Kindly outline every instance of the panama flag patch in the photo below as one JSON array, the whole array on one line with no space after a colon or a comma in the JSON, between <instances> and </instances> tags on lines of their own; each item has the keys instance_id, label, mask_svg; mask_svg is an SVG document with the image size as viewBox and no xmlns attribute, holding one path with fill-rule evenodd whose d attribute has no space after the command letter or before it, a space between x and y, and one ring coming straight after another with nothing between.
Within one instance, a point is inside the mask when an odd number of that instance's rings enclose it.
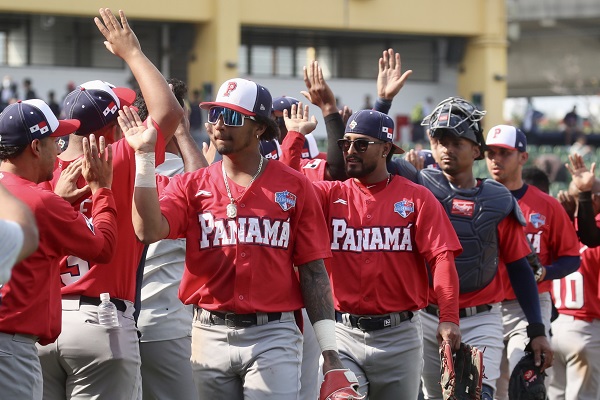
<instances>
[{"instance_id":1,"label":"panama flag patch","mask_svg":"<svg viewBox=\"0 0 600 400\"><path fill-rule=\"evenodd\" d=\"M46 122L44 121L45 122L41 122L29 128L31 133L35 133L35 132L39 131L41 135L42 135L48 132L49 130L49 128Z\"/></svg>"},{"instance_id":2,"label":"panama flag patch","mask_svg":"<svg viewBox=\"0 0 600 400\"><path fill-rule=\"evenodd\" d=\"M546 221L546 217L541 214L537 213L536 213L529 215L529 222L537 229L544 225Z\"/></svg>"},{"instance_id":3,"label":"panama flag patch","mask_svg":"<svg viewBox=\"0 0 600 400\"><path fill-rule=\"evenodd\" d=\"M408 200L405 199L401 201L394 204L394 211L404 218L407 218L410 214L414 212L414 203Z\"/></svg>"},{"instance_id":4,"label":"panama flag patch","mask_svg":"<svg viewBox=\"0 0 600 400\"><path fill-rule=\"evenodd\" d=\"M276 192L275 195L275 202L280 205L280 207L284 210L282 211L287 211L292 208L295 207L297 196L292 193L286 190L287 191L280 192Z\"/></svg>"},{"instance_id":5,"label":"panama flag patch","mask_svg":"<svg viewBox=\"0 0 600 400\"><path fill-rule=\"evenodd\" d=\"M382 127L382 132L386 134L387 139L393 140L393 128L386 127Z\"/></svg>"},{"instance_id":6,"label":"panama flag patch","mask_svg":"<svg viewBox=\"0 0 600 400\"><path fill-rule=\"evenodd\" d=\"M113 100L113 102L111 102L103 112L103 115L106 116L110 113L113 114L118 111L116 110L118 109L116 104Z\"/></svg>"}]
</instances>

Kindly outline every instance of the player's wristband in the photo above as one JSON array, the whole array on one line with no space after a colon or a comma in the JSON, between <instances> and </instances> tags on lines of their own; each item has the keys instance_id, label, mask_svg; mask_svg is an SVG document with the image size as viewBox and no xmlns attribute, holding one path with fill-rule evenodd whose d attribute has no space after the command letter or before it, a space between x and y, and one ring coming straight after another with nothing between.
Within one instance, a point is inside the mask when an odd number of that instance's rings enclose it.
<instances>
[{"instance_id":1,"label":"player's wristband","mask_svg":"<svg viewBox=\"0 0 600 400\"><path fill-rule=\"evenodd\" d=\"M322 352L330 350L337 352L338 350L335 331L335 322L330 319L325 319L317 321L313 324L313 328L315 332L315 335L320 346Z\"/></svg>"},{"instance_id":2,"label":"player's wristband","mask_svg":"<svg viewBox=\"0 0 600 400\"><path fill-rule=\"evenodd\" d=\"M154 188L156 187L155 166L155 152L151 152L147 153L139 154L136 151L135 158L136 169L135 182L135 187L145 187Z\"/></svg>"},{"instance_id":3,"label":"player's wristband","mask_svg":"<svg viewBox=\"0 0 600 400\"><path fill-rule=\"evenodd\" d=\"M546 336L546 332L545 327L543 323L530 323L527 327L527 334L530 339L533 339L540 336Z\"/></svg>"}]
</instances>

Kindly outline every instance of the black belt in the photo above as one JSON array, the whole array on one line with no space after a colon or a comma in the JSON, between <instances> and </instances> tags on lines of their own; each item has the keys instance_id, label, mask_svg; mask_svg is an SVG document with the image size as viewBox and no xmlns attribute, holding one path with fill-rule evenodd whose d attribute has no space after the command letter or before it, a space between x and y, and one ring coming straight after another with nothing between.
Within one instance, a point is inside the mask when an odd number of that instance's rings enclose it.
<instances>
[{"instance_id":1,"label":"black belt","mask_svg":"<svg viewBox=\"0 0 600 400\"><path fill-rule=\"evenodd\" d=\"M222 313L222 312L205 310L210 314L210 322L216 325L224 325L230 328L247 328L258 324L258 317L256 313L248 314ZM274 312L270 313L264 313L267 317L267 321L269 322L281 319L282 313L280 312ZM197 308L198 313L203 309Z\"/></svg>"},{"instance_id":2,"label":"black belt","mask_svg":"<svg viewBox=\"0 0 600 400\"><path fill-rule=\"evenodd\" d=\"M344 315L346 315L352 327L365 331L369 331L380 330L392 326L392 318L390 315L372 316L368 316L354 315L340 312L336 310L335 313L336 322L344 323ZM413 317L413 313L409 311L404 311L398 313L401 322L411 319Z\"/></svg>"},{"instance_id":3,"label":"black belt","mask_svg":"<svg viewBox=\"0 0 600 400\"><path fill-rule=\"evenodd\" d=\"M486 304L484 305L480 305L472 307L468 307L459 309L459 318L465 318L479 313L491 311L492 307L491 305ZM432 315L439 316L439 308L434 305L428 305L424 310L428 313Z\"/></svg>"},{"instance_id":4,"label":"black belt","mask_svg":"<svg viewBox=\"0 0 600 400\"><path fill-rule=\"evenodd\" d=\"M101 302L100 298L92 297L81 295L80 298L80 303L92 305L96 305L97 306L101 304ZM110 301L116 306L117 310L122 311L120 312L125 312L127 308L127 306L124 301L119 299L111 298Z\"/></svg>"}]
</instances>

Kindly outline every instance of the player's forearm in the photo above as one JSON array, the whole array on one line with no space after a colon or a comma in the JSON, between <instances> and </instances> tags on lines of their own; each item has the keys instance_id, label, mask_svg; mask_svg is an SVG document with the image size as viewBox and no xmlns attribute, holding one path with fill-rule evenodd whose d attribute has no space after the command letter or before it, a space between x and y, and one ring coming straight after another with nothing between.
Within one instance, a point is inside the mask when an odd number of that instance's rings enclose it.
<instances>
[{"instance_id":1,"label":"player's forearm","mask_svg":"<svg viewBox=\"0 0 600 400\"><path fill-rule=\"evenodd\" d=\"M300 170L300 165L301 155L302 149L306 140L304 135L299 132L295 131L289 131L281 144L282 155L281 156L280 161L299 172Z\"/></svg>"},{"instance_id":2,"label":"player's forearm","mask_svg":"<svg viewBox=\"0 0 600 400\"><path fill-rule=\"evenodd\" d=\"M582 259L578 256L561 256L556 259L554 263L545 267L545 275L543 280L546 281L557 279L560 279L576 271L579 267Z\"/></svg>"},{"instance_id":3,"label":"player's forearm","mask_svg":"<svg viewBox=\"0 0 600 400\"><path fill-rule=\"evenodd\" d=\"M191 136L188 129L187 133L176 134L177 145L184 163L184 172L191 172L208 166L208 163L201 150Z\"/></svg>"},{"instance_id":4,"label":"player's forearm","mask_svg":"<svg viewBox=\"0 0 600 400\"><path fill-rule=\"evenodd\" d=\"M376 100L373 110L379 111L385 114L388 114L392 104L392 100L387 100L380 97Z\"/></svg>"},{"instance_id":5,"label":"player's forearm","mask_svg":"<svg viewBox=\"0 0 600 400\"><path fill-rule=\"evenodd\" d=\"M339 113L335 113L325 117L325 122L328 142L327 147L327 168L331 178L331 180L338 180L342 181L347 179L343 154L337 143L338 140L344 138L345 128L342 117Z\"/></svg>"},{"instance_id":6,"label":"player's forearm","mask_svg":"<svg viewBox=\"0 0 600 400\"><path fill-rule=\"evenodd\" d=\"M581 242L589 247L596 247L600 245L600 228L598 228L596 224L591 192L581 192L579 195L578 202L577 223L578 229L577 233Z\"/></svg>"},{"instance_id":7,"label":"player's forearm","mask_svg":"<svg viewBox=\"0 0 600 400\"><path fill-rule=\"evenodd\" d=\"M126 60L139 86L147 105L148 112L160 127L166 143L171 139L183 115L183 109L178 102L163 75L141 51L126 59Z\"/></svg>"},{"instance_id":8,"label":"player's forearm","mask_svg":"<svg viewBox=\"0 0 600 400\"><path fill-rule=\"evenodd\" d=\"M92 262L105 264L112 260L117 244L118 237L117 212L112 190L104 188L96 191L92 197L92 217L94 228L94 237L95 245L79 246L76 255ZM96 254L84 254L88 249Z\"/></svg>"},{"instance_id":9,"label":"player's forearm","mask_svg":"<svg viewBox=\"0 0 600 400\"><path fill-rule=\"evenodd\" d=\"M310 320L313 324L321 320L327 319L334 320L334 311L332 293L329 278L322 259L319 259L300 266L298 268L299 272L301 289L305 307Z\"/></svg>"},{"instance_id":10,"label":"player's forearm","mask_svg":"<svg viewBox=\"0 0 600 400\"><path fill-rule=\"evenodd\" d=\"M436 295L440 312L439 322L451 322L459 325L459 281L454 260L454 256L452 252L447 251L439 254L429 261L433 275L433 285Z\"/></svg>"},{"instance_id":11,"label":"player's forearm","mask_svg":"<svg viewBox=\"0 0 600 400\"><path fill-rule=\"evenodd\" d=\"M168 223L161 212L156 188L142 187L135 187L132 209L132 220L135 232L139 240L145 244L150 244L165 238L169 234Z\"/></svg>"},{"instance_id":12,"label":"player's forearm","mask_svg":"<svg viewBox=\"0 0 600 400\"><path fill-rule=\"evenodd\" d=\"M517 299L530 325L531 324L542 324L540 305L537 285L531 268L525 257L524 257L506 265L507 270L511 284Z\"/></svg>"}]
</instances>

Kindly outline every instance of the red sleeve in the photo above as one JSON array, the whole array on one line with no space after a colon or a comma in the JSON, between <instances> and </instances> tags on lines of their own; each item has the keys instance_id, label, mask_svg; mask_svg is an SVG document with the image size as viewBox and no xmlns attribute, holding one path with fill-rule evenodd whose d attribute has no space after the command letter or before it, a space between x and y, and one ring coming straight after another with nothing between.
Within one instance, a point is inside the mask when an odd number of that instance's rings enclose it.
<instances>
[{"instance_id":1,"label":"red sleeve","mask_svg":"<svg viewBox=\"0 0 600 400\"><path fill-rule=\"evenodd\" d=\"M305 139L304 135L298 132L294 131L289 131L281 144L281 156L280 161L297 171L300 171L300 164L302 149L304 145Z\"/></svg>"},{"instance_id":2,"label":"red sleeve","mask_svg":"<svg viewBox=\"0 0 600 400\"><path fill-rule=\"evenodd\" d=\"M53 233L47 235L51 242L51 246L62 250L59 254L70 254L92 262L104 264L111 261L117 241L117 213L112 191L108 189L99 189L92 198L93 203L92 210L92 220L88 220L84 215L74 210L70 204L58 196L45 196L44 201L45 210L44 227L40 226L40 230L47 229Z\"/></svg>"},{"instance_id":3,"label":"red sleeve","mask_svg":"<svg viewBox=\"0 0 600 400\"><path fill-rule=\"evenodd\" d=\"M165 188L170 182L171 178L165 175L160 174L156 174L157 189L159 194L160 195Z\"/></svg>"},{"instance_id":4,"label":"red sleeve","mask_svg":"<svg viewBox=\"0 0 600 400\"><path fill-rule=\"evenodd\" d=\"M182 177L187 176L187 174L174 176L160 194L160 204L161 212L168 222L170 230L167 239L185 238L188 224L187 216L189 205L184 188L187 186L187 182L182 181Z\"/></svg>"},{"instance_id":5,"label":"red sleeve","mask_svg":"<svg viewBox=\"0 0 600 400\"><path fill-rule=\"evenodd\" d=\"M513 262L528 255L531 251L529 244L524 232L523 227L512 214L510 214L502 220L498 226L499 255L505 264Z\"/></svg>"},{"instance_id":6,"label":"red sleeve","mask_svg":"<svg viewBox=\"0 0 600 400\"><path fill-rule=\"evenodd\" d=\"M438 254L428 261L431 267L433 278L433 288L435 292L440 311L439 322L452 322L459 325L459 304L458 300L459 296L459 281L454 259L454 254L450 251L445 251Z\"/></svg>"},{"instance_id":7,"label":"red sleeve","mask_svg":"<svg viewBox=\"0 0 600 400\"><path fill-rule=\"evenodd\" d=\"M294 251L292 257L294 264L299 266L315 260L329 258L331 254L328 230L323 212L322 206L320 205L312 185L308 179L302 176L304 199L303 205L300 213L295 214L294 219L296 232Z\"/></svg>"}]
</instances>

